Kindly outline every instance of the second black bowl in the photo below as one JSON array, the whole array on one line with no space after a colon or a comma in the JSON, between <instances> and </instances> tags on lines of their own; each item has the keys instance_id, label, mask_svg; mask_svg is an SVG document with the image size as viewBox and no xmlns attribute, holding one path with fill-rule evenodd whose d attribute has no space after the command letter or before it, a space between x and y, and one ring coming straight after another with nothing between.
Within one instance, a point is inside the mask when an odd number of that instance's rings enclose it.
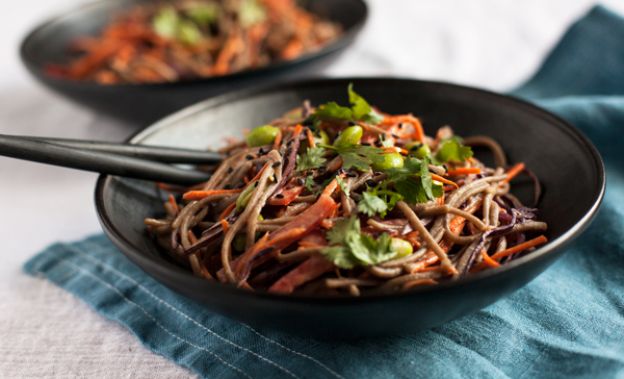
<instances>
[{"instance_id":1,"label":"second black bowl","mask_svg":"<svg viewBox=\"0 0 624 379\"><path fill-rule=\"evenodd\" d=\"M325 298L254 292L200 279L168 260L145 230L143 218L162 213L162 200L153 183L106 176L99 178L96 191L96 204L104 230L111 239L133 262L162 283L184 295L196 300L212 310L249 323L312 334L364 336L374 334L400 333L432 327L481 308L525 285L564 253L564 246L581 233L596 212L604 192L605 180L602 162L596 150L580 132L560 119L530 104L494 93L448 84L396 79L361 79L356 78L300 82L257 91L238 92L203 102L169 117L141 132L132 139L133 143L165 145L192 148L217 147L228 136L241 136L243 129L260 125L297 106L306 98L316 105L333 100L346 104L345 93L349 81L370 103L391 114L412 112L423 120L426 130L431 131L448 124L460 135L488 135L500 142L512 162L524 161L541 180L545 192L539 204L540 218L549 224L548 237L550 242L537 250L499 268L481 272L456 281L386 296L363 296L359 298Z\"/></svg>"},{"instance_id":2,"label":"second black bowl","mask_svg":"<svg viewBox=\"0 0 624 379\"><path fill-rule=\"evenodd\" d=\"M204 99L230 90L288 79L304 72L308 75L312 75L338 57L340 52L352 42L366 21L368 9L362 0L313 0L301 1L302 5L310 11L340 24L344 33L336 40L318 51L304 55L294 60L277 62L264 67L223 76L180 82L157 84L131 84L106 86L90 82L83 82L54 78L45 73L44 68L47 64L67 61L67 46L78 37L96 34L110 21L111 17L121 11L146 0L100 0L85 5L56 17L38 26L23 40L20 50L22 61L33 76L48 88L78 103L98 111L132 122L145 125L183 107Z\"/></svg>"}]
</instances>

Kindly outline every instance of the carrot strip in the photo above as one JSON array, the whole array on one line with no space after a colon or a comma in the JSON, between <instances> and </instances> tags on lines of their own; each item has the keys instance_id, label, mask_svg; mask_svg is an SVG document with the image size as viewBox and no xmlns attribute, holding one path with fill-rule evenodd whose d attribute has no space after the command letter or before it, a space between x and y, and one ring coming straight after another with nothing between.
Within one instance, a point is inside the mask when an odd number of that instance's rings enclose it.
<instances>
[{"instance_id":1,"label":"carrot strip","mask_svg":"<svg viewBox=\"0 0 624 379\"><path fill-rule=\"evenodd\" d=\"M485 250L482 250L481 253L484 265L491 268L495 268L500 266L500 263L492 258Z\"/></svg>"},{"instance_id":2,"label":"carrot strip","mask_svg":"<svg viewBox=\"0 0 624 379\"><path fill-rule=\"evenodd\" d=\"M283 135L282 134L281 130L280 130L277 135L274 141L273 147L274 149L278 149L281 143Z\"/></svg>"},{"instance_id":3,"label":"carrot strip","mask_svg":"<svg viewBox=\"0 0 624 379\"><path fill-rule=\"evenodd\" d=\"M456 176L474 174L479 174L481 173L481 169L477 167L467 167L463 168L459 168L452 170L447 171L446 175L449 176Z\"/></svg>"},{"instance_id":4,"label":"carrot strip","mask_svg":"<svg viewBox=\"0 0 624 379\"><path fill-rule=\"evenodd\" d=\"M525 169L525 164L521 162L513 166L508 170L506 175L507 175L506 179L503 181L508 182L509 182L520 173Z\"/></svg>"},{"instance_id":5,"label":"carrot strip","mask_svg":"<svg viewBox=\"0 0 624 379\"><path fill-rule=\"evenodd\" d=\"M229 72L230 62L235 55L243 48L243 42L239 35L231 35L226 41L217 57L216 62L213 68L213 73L216 75L223 75Z\"/></svg>"},{"instance_id":6,"label":"carrot strip","mask_svg":"<svg viewBox=\"0 0 624 379\"><path fill-rule=\"evenodd\" d=\"M336 179L334 178L325 188L321 194L321 196L331 196L338 186L338 183Z\"/></svg>"},{"instance_id":7,"label":"carrot strip","mask_svg":"<svg viewBox=\"0 0 624 379\"><path fill-rule=\"evenodd\" d=\"M219 221L222 226L224 234L229 228L229 224L227 220L223 219Z\"/></svg>"},{"instance_id":8,"label":"carrot strip","mask_svg":"<svg viewBox=\"0 0 624 379\"><path fill-rule=\"evenodd\" d=\"M297 138L302 132L303 130L303 126L301 124L297 124L294 129L293 134L293 138Z\"/></svg>"},{"instance_id":9,"label":"carrot strip","mask_svg":"<svg viewBox=\"0 0 624 379\"><path fill-rule=\"evenodd\" d=\"M236 206L236 202L232 202L231 204L226 207L218 217L218 219L226 219L227 217L232 211Z\"/></svg>"},{"instance_id":10,"label":"carrot strip","mask_svg":"<svg viewBox=\"0 0 624 379\"><path fill-rule=\"evenodd\" d=\"M548 242L548 238L541 234L540 236L530 240L507 249L499 252L495 253L491 258L497 261L499 261L503 258L520 252L525 250Z\"/></svg>"},{"instance_id":11,"label":"carrot strip","mask_svg":"<svg viewBox=\"0 0 624 379\"><path fill-rule=\"evenodd\" d=\"M309 128L306 128L306 134L309 147L313 148L317 146L316 145L313 134Z\"/></svg>"},{"instance_id":12,"label":"carrot strip","mask_svg":"<svg viewBox=\"0 0 624 379\"><path fill-rule=\"evenodd\" d=\"M459 188L459 185L454 182L436 174L431 174L432 179L455 187L455 188Z\"/></svg>"},{"instance_id":13,"label":"carrot strip","mask_svg":"<svg viewBox=\"0 0 624 379\"><path fill-rule=\"evenodd\" d=\"M415 139L419 141L424 141L425 134L421 123L419 119L410 114L405 115L386 116L382 122L383 125L391 125L399 123L408 123L412 125L414 129L414 131L412 135L412 139Z\"/></svg>"},{"instance_id":14,"label":"carrot strip","mask_svg":"<svg viewBox=\"0 0 624 379\"><path fill-rule=\"evenodd\" d=\"M209 196L220 195L229 195L241 193L242 189L220 189L218 190L195 190L184 193L183 198L185 200L200 200L204 198Z\"/></svg>"},{"instance_id":15,"label":"carrot strip","mask_svg":"<svg viewBox=\"0 0 624 379\"><path fill-rule=\"evenodd\" d=\"M179 207L176 201L174 196L170 194L168 197L168 200L171 205L173 209L176 214L179 212Z\"/></svg>"}]
</instances>

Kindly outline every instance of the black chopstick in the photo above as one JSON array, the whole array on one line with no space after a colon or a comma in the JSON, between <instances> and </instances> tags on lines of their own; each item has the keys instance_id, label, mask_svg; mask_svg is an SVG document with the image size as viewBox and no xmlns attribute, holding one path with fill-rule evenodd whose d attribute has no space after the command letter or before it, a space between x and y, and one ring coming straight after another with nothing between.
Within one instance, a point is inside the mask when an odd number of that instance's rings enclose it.
<instances>
[{"instance_id":1,"label":"black chopstick","mask_svg":"<svg viewBox=\"0 0 624 379\"><path fill-rule=\"evenodd\" d=\"M0 135L0 155L54 165L113 175L170 183L188 185L206 181L210 175L206 173L193 170L188 170L163 163L134 157L93 150L88 150L52 143L45 142L35 139L12 136Z\"/></svg>"},{"instance_id":2,"label":"black chopstick","mask_svg":"<svg viewBox=\"0 0 624 379\"><path fill-rule=\"evenodd\" d=\"M160 146L125 144L121 144L106 142L77 140L73 139L50 138L25 136L6 136L12 138L21 138L36 141L77 148L84 150L104 152L133 157L146 159L154 161L169 163L208 164L219 163L222 159L222 155L216 152L209 151L185 149Z\"/></svg>"}]
</instances>

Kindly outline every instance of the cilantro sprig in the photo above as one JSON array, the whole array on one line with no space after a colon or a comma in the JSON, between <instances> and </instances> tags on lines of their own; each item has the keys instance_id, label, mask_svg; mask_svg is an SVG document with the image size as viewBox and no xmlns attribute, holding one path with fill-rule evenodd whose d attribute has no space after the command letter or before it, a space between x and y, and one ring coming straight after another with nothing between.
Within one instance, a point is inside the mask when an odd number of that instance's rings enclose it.
<instances>
[{"instance_id":1,"label":"cilantro sprig","mask_svg":"<svg viewBox=\"0 0 624 379\"><path fill-rule=\"evenodd\" d=\"M367 266L377 264L394 258L398 255L397 251L391 250L391 238L388 234L384 233L377 238L361 232L360 221L356 216L350 218L337 221L335 225L327 234L328 239L330 246L321 250L322 254L340 268L350 269L356 266Z\"/></svg>"},{"instance_id":2,"label":"cilantro sprig","mask_svg":"<svg viewBox=\"0 0 624 379\"><path fill-rule=\"evenodd\" d=\"M325 164L326 160L324 156L326 150L322 147L315 147L311 148L307 148L306 152L297 156L296 161L296 171L304 171L321 167Z\"/></svg>"},{"instance_id":3,"label":"cilantro sprig","mask_svg":"<svg viewBox=\"0 0 624 379\"><path fill-rule=\"evenodd\" d=\"M365 99L353 90L353 85L349 83L348 92L350 107L340 105L335 102L330 102L320 105L317 109L311 116L311 121L316 122L322 120L362 121L374 124L377 124L383 120L383 116L376 112Z\"/></svg>"}]
</instances>

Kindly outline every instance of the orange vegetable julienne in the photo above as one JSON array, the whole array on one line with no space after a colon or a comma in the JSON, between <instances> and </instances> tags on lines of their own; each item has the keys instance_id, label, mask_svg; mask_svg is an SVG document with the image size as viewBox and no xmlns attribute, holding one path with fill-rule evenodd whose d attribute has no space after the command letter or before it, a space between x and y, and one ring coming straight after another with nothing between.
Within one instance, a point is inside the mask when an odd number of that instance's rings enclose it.
<instances>
[{"instance_id":1,"label":"orange vegetable julienne","mask_svg":"<svg viewBox=\"0 0 624 379\"><path fill-rule=\"evenodd\" d=\"M179 211L179 207L176 201L174 196L170 194L168 197L168 201L172 207L176 215Z\"/></svg>"},{"instance_id":2,"label":"orange vegetable julienne","mask_svg":"<svg viewBox=\"0 0 624 379\"><path fill-rule=\"evenodd\" d=\"M499 252L495 253L491 258L497 261L499 261L503 258L523 251L527 249L541 245L549 241L544 235L540 235L540 236L530 240L507 249Z\"/></svg>"},{"instance_id":3,"label":"orange vegetable julienne","mask_svg":"<svg viewBox=\"0 0 624 379\"><path fill-rule=\"evenodd\" d=\"M500 263L492 258L485 250L482 250L481 253L482 258L482 262L488 267L493 268L499 267Z\"/></svg>"},{"instance_id":4,"label":"orange vegetable julienne","mask_svg":"<svg viewBox=\"0 0 624 379\"><path fill-rule=\"evenodd\" d=\"M224 234L229 228L229 224L227 220L223 219L219 221L222 226Z\"/></svg>"},{"instance_id":5,"label":"orange vegetable julienne","mask_svg":"<svg viewBox=\"0 0 624 379\"><path fill-rule=\"evenodd\" d=\"M331 196L338 186L338 183L336 179L334 178L325 188L322 193L321 196Z\"/></svg>"},{"instance_id":6,"label":"orange vegetable julienne","mask_svg":"<svg viewBox=\"0 0 624 379\"><path fill-rule=\"evenodd\" d=\"M200 200L209 196L220 195L231 195L240 193L243 190L239 189L221 189L217 190L195 190L184 193L183 198L185 200Z\"/></svg>"},{"instance_id":7,"label":"orange vegetable julienne","mask_svg":"<svg viewBox=\"0 0 624 379\"><path fill-rule=\"evenodd\" d=\"M313 148L316 147L316 141L315 143L314 137L310 128L306 128L306 135L309 146L309 147Z\"/></svg>"},{"instance_id":8,"label":"orange vegetable julienne","mask_svg":"<svg viewBox=\"0 0 624 379\"><path fill-rule=\"evenodd\" d=\"M507 178L503 181L508 182L509 182L515 177L522 172L525 168L525 164L521 162L511 167L507 172Z\"/></svg>"},{"instance_id":9,"label":"orange vegetable julienne","mask_svg":"<svg viewBox=\"0 0 624 379\"><path fill-rule=\"evenodd\" d=\"M219 220L226 219L227 217L232 211L236 206L236 202L232 202L231 204L226 207L218 217Z\"/></svg>"},{"instance_id":10,"label":"orange vegetable julienne","mask_svg":"<svg viewBox=\"0 0 624 379\"><path fill-rule=\"evenodd\" d=\"M441 176L432 173L431 175L432 179L440 182L444 184L446 184L456 187L454 188L459 188L459 185L456 183Z\"/></svg>"},{"instance_id":11,"label":"orange vegetable julienne","mask_svg":"<svg viewBox=\"0 0 624 379\"><path fill-rule=\"evenodd\" d=\"M273 147L274 149L278 149L281 143L282 139L282 134L281 130L279 130L276 137L274 141Z\"/></svg>"},{"instance_id":12,"label":"orange vegetable julienne","mask_svg":"<svg viewBox=\"0 0 624 379\"><path fill-rule=\"evenodd\" d=\"M481 173L481 169L477 167L467 167L463 168L459 168L452 170L447 171L446 175L449 176L456 176L474 174L479 174Z\"/></svg>"}]
</instances>

